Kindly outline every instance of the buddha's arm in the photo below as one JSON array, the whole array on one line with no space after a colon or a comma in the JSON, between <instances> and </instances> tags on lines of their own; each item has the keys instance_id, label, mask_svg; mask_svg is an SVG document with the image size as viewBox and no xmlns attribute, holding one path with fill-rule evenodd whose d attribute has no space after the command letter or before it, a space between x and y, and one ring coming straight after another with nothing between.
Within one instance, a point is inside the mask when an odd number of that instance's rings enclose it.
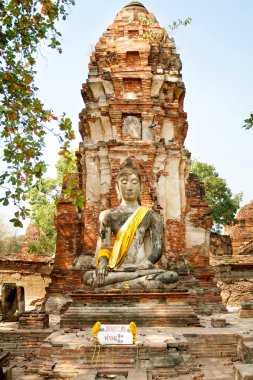
<instances>
[{"instance_id":1,"label":"buddha's arm","mask_svg":"<svg viewBox=\"0 0 253 380\"><path fill-rule=\"evenodd\" d=\"M100 256L99 254L102 250L106 250L110 249L111 232L111 228L110 227L107 223L108 215L108 210L101 212L99 218L99 236L97 244L97 257L98 265L96 269L96 271L97 281L98 285L103 285L105 280L105 278L108 274L108 263L109 259L106 255Z\"/></svg>"},{"instance_id":2,"label":"buddha's arm","mask_svg":"<svg viewBox=\"0 0 253 380\"><path fill-rule=\"evenodd\" d=\"M163 226L163 222L160 215L156 212L153 211L151 215L151 223L150 227L151 233L152 248L151 253L148 258L153 264L155 263L161 258L163 250L162 247Z\"/></svg>"},{"instance_id":3,"label":"buddha's arm","mask_svg":"<svg viewBox=\"0 0 253 380\"><path fill-rule=\"evenodd\" d=\"M107 257L104 256L99 259L99 263L96 269L97 284L99 285L103 285L105 281L105 278L108 274L108 261L109 261Z\"/></svg>"}]
</instances>

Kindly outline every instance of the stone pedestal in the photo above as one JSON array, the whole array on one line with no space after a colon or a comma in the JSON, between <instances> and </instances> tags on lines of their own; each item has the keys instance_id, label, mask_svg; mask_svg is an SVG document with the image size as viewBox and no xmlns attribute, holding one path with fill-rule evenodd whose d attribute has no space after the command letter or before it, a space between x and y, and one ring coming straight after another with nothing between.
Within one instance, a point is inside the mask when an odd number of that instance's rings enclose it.
<instances>
[{"instance_id":1,"label":"stone pedestal","mask_svg":"<svg viewBox=\"0 0 253 380\"><path fill-rule=\"evenodd\" d=\"M162 327L169 326L191 326L199 323L198 318L191 306L186 302L189 295L187 292L151 293L97 293L91 293L79 292L70 294L73 300L72 304L66 312L61 318L60 324L61 328L81 328L92 327L98 320L102 323L119 324L128 324L133 321L139 326L155 327L158 326Z\"/></svg>"}]
</instances>

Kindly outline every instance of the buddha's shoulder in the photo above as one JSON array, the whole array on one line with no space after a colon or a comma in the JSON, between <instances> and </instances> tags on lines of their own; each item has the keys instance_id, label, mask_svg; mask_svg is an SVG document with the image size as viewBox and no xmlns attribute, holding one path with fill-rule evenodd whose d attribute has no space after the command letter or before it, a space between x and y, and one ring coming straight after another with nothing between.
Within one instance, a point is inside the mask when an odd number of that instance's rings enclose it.
<instances>
[{"instance_id":1,"label":"buddha's shoulder","mask_svg":"<svg viewBox=\"0 0 253 380\"><path fill-rule=\"evenodd\" d=\"M120 211L118 207L114 207L114 208L107 209L100 212L99 219L102 221L107 220L113 217L115 217L115 215L117 215Z\"/></svg>"},{"instance_id":2,"label":"buddha's shoulder","mask_svg":"<svg viewBox=\"0 0 253 380\"><path fill-rule=\"evenodd\" d=\"M157 222L161 222L162 224L162 218L160 214L159 213L159 212L152 210L154 209L149 209L148 214L147 214L150 219Z\"/></svg>"}]
</instances>

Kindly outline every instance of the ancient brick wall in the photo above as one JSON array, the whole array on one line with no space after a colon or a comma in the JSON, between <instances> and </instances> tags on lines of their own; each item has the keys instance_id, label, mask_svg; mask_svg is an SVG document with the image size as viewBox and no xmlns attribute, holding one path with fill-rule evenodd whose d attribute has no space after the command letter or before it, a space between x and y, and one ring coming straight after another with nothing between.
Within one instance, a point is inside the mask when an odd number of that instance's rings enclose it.
<instances>
[{"instance_id":1,"label":"ancient brick wall","mask_svg":"<svg viewBox=\"0 0 253 380\"><path fill-rule=\"evenodd\" d=\"M233 255L244 255L253 254L253 199L250 203L242 207L239 211L236 217L236 221L234 225L225 227L225 233L230 236L232 244L233 251Z\"/></svg>"},{"instance_id":2,"label":"ancient brick wall","mask_svg":"<svg viewBox=\"0 0 253 380\"><path fill-rule=\"evenodd\" d=\"M81 273L72 268L76 258L82 253L82 239L81 234L82 222L78 208L72 203L72 199L66 200L62 199L56 205L55 224L57 233L56 252L54 262L54 267L51 274L51 281L47 288L47 299L52 294L66 294L74 289L81 287Z\"/></svg>"},{"instance_id":3,"label":"ancient brick wall","mask_svg":"<svg viewBox=\"0 0 253 380\"><path fill-rule=\"evenodd\" d=\"M23 330L18 330L14 331L6 328L7 329L1 329L0 334L0 346L3 352L11 352L12 360L20 361L24 362L24 360L29 361L35 358L38 353L39 353L40 347L42 343L46 338L46 337L52 333L52 330L35 330L31 331Z\"/></svg>"},{"instance_id":4,"label":"ancient brick wall","mask_svg":"<svg viewBox=\"0 0 253 380\"><path fill-rule=\"evenodd\" d=\"M217 284L221 291L222 300L225 305L233 307L239 307L244 302L249 301L253 301L253 262L252 257L248 256L241 258L238 255L234 260L231 256L229 256L218 259L214 261Z\"/></svg>"},{"instance_id":5,"label":"ancient brick wall","mask_svg":"<svg viewBox=\"0 0 253 380\"><path fill-rule=\"evenodd\" d=\"M209 267L209 253L210 235L210 231L212 224L212 219L209 205L208 204L205 199L204 187L197 176L193 174L190 174L187 184L187 208L185 224L186 222L186 256L188 261L198 267Z\"/></svg>"}]
</instances>

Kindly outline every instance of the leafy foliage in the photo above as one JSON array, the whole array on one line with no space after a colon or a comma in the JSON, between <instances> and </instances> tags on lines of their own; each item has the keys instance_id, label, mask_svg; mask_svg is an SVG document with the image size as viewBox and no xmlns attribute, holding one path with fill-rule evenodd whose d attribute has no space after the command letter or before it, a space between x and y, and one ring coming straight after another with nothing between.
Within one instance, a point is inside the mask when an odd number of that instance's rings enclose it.
<instances>
[{"instance_id":1,"label":"leafy foliage","mask_svg":"<svg viewBox=\"0 0 253 380\"><path fill-rule=\"evenodd\" d=\"M245 124L244 123L243 128L245 128L247 130L253 128L253 113L251 113L249 118L248 118L244 120Z\"/></svg>"},{"instance_id":2,"label":"leafy foliage","mask_svg":"<svg viewBox=\"0 0 253 380\"><path fill-rule=\"evenodd\" d=\"M183 20L181 19L175 20L169 25L169 29L172 31L177 29L181 26L185 26L189 25L192 21L192 18L191 17L187 17L187 18Z\"/></svg>"},{"instance_id":3,"label":"leafy foliage","mask_svg":"<svg viewBox=\"0 0 253 380\"><path fill-rule=\"evenodd\" d=\"M222 178L220 178L214 166L194 160L192 160L190 171L198 176L203 183L205 187L206 194L206 198L210 206L212 211L212 215L214 222L214 231L220 232L223 225L230 224L234 219L239 206L242 199L242 193L237 194L233 195L231 191L228 187L226 181Z\"/></svg>"},{"instance_id":4,"label":"leafy foliage","mask_svg":"<svg viewBox=\"0 0 253 380\"><path fill-rule=\"evenodd\" d=\"M29 201L31 209L31 219L39 230L40 234L37 240L29 244L30 251L40 253L42 254L47 253L54 253L56 234L54 224L55 203L59 189L59 187L56 179L49 178L45 178L38 181L37 185L30 191L29 196Z\"/></svg>"},{"instance_id":5,"label":"leafy foliage","mask_svg":"<svg viewBox=\"0 0 253 380\"><path fill-rule=\"evenodd\" d=\"M1 141L0 148L3 153L2 159L5 163L5 167L0 176L0 185L4 190L4 195L0 201L6 207L11 199L18 208L12 221L15 226L22 227L21 219L25 219L29 212L23 204L28 190L46 171L46 165L42 156L45 143L45 135L50 131L55 135L61 145L62 155L69 147L69 140L75 139L70 120L63 115L59 118L50 110L45 108L43 104L37 96L37 89L34 80L36 72L34 68L39 51L45 44L51 48L61 52L60 41L61 34L55 28L56 21L60 19L65 20L68 14L69 6L74 4L74 0L59 0L55 1L49 0L0 0L0 91L1 95L0 100L0 137Z\"/></svg>"},{"instance_id":6,"label":"leafy foliage","mask_svg":"<svg viewBox=\"0 0 253 380\"><path fill-rule=\"evenodd\" d=\"M57 178L49 178L49 177L39 180L35 186L29 191L29 202L31 210L31 219L38 228L40 232L40 235L37 240L30 243L29 246L30 251L39 254L54 253L55 249L56 233L54 223L54 216L56 207L56 203L61 194L61 187L64 175L70 173L76 172L77 170L75 153L71 151L59 159L56 165L57 173Z\"/></svg>"},{"instance_id":7,"label":"leafy foliage","mask_svg":"<svg viewBox=\"0 0 253 380\"><path fill-rule=\"evenodd\" d=\"M76 156L74 151L69 151L65 153L64 156L59 159L56 164L57 178L57 182L60 186L62 183L65 175L69 173L76 173L77 171L77 167Z\"/></svg>"}]
</instances>

